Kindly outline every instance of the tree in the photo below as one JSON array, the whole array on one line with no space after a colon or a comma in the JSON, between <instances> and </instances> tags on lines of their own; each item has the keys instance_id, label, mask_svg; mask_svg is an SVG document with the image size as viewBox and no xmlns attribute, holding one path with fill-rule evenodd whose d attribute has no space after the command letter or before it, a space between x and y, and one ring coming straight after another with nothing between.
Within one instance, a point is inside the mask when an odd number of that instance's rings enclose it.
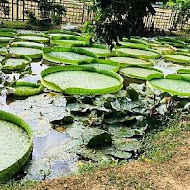
<instances>
[{"instance_id":1,"label":"tree","mask_svg":"<svg viewBox=\"0 0 190 190\"><path fill-rule=\"evenodd\" d=\"M93 29L97 38L101 41L105 42L112 47L113 47L113 42L117 42L115 43L118 44L118 39L122 40L123 37L127 37L129 38L131 34L136 35L140 35L145 29L143 18L149 14L155 14L155 11L152 5L153 4L157 2L160 2L160 0L93 0L94 6L93 4L93 8L97 16L96 15L96 20L92 23ZM162 0L162 2L166 2L166 0Z\"/></svg>"}]
</instances>

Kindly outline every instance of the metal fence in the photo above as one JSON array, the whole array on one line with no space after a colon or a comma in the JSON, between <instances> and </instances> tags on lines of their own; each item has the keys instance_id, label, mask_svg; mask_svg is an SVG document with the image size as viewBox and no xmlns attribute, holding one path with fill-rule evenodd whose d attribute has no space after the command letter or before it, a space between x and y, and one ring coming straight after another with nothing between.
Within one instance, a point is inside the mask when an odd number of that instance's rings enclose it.
<instances>
[{"instance_id":1,"label":"metal fence","mask_svg":"<svg viewBox=\"0 0 190 190\"><path fill-rule=\"evenodd\" d=\"M10 20L15 21L15 20L19 21L23 21L27 20L27 17L25 13L27 10L31 11L37 16L38 16L40 15L40 11L37 2L25 0L8 0L8 3L5 4L5 6L9 7L9 11L8 14L4 14L4 10L0 10L0 19L5 20ZM72 1L56 0L56 3L58 3L65 6L66 10L67 10L66 15L63 15L62 20L64 22L70 22L76 24L80 24L90 20L92 20L93 16L93 12L92 12L90 7L88 3L84 3L76 1Z\"/></svg>"},{"instance_id":2,"label":"metal fence","mask_svg":"<svg viewBox=\"0 0 190 190\"><path fill-rule=\"evenodd\" d=\"M149 28L154 27L155 29L164 30L181 30L185 29L190 28L190 19L185 19L187 18L182 15L180 15L179 11L175 10L167 9L155 8L156 12L155 15L150 15L144 18L144 22L146 27Z\"/></svg>"},{"instance_id":3,"label":"metal fence","mask_svg":"<svg viewBox=\"0 0 190 190\"><path fill-rule=\"evenodd\" d=\"M156 8L156 14L154 15L150 15L144 18L145 27L150 28L154 26L155 29L164 30L170 30L177 29L177 30L181 29L190 28L190 19L186 20L183 16L180 17L179 12L175 10ZM87 21L91 21L94 17L94 14L90 7L88 3L70 0L55 0L56 2L61 4L64 5L67 11L66 15L63 16L62 21L65 22L70 22L76 24L82 24ZM5 4L5 8L8 7L9 11L8 10L6 15L3 10L0 10L0 19L10 20L15 21L13 20L23 21L27 20L25 13L26 10L29 10L35 13L36 16L39 16L40 12L39 8L37 3L33 1L23 0L8 0L8 4Z\"/></svg>"}]
</instances>

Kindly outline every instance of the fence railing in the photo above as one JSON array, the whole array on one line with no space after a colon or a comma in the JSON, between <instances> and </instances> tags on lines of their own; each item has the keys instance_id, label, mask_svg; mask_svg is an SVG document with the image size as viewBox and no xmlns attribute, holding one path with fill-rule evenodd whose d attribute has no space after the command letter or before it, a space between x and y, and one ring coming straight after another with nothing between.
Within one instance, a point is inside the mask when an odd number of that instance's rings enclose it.
<instances>
[{"instance_id":1,"label":"fence railing","mask_svg":"<svg viewBox=\"0 0 190 190\"><path fill-rule=\"evenodd\" d=\"M150 15L144 18L144 22L146 27L149 28L154 27L155 29L164 30L171 30L175 29L179 30L181 29L190 28L190 19L186 20L183 16L180 17L179 12L175 10L156 8L156 14L154 15ZM78 2L80 1L66 0L55 0L55 2L59 3L65 6L65 7L67 11L66 15L63 16L62 21L65 22L70 22L74 24L82 24L87 21L91 21L94 17L94 14L90 7L88 3ZM23 21L27 20L25 13L26 10L29 10L35 13L36 16L39 16L40 12L39 8L37 3L33 1L23 0L8 0L8 4L5 4L5 8L8 7L9 11L6 11L7 15L6 13L5 15L3 10L0 10L0 19L5 20L9 20L16 21L14 20Z\"/></svg>"},{"instance_id":2,"label":"fence railing","mask_svg":"<svg viewBox=\"0 0 190 190\"><path fill-rule=\"evenodd\" d=\"M9 9L8 13L6 14L5 15L3 10L0 10L0 19L5 20L10 20L15 21L15 20L19 21L23 21L27 20L27 17L25 13L27 10L31 11L37 16L39 16L40 12L37 2L25 0L8 0L8 3L5 4ZM92 20L93 16L93 12L92 12L88 3L84 3L75 1L70 1L58 0L54 1L63 5L64 5L67 11L66 14L67 15L63 15L62 20L64 22L70 22L76 24L80 24L90 20Z\"/></svg>"}]
</instances>

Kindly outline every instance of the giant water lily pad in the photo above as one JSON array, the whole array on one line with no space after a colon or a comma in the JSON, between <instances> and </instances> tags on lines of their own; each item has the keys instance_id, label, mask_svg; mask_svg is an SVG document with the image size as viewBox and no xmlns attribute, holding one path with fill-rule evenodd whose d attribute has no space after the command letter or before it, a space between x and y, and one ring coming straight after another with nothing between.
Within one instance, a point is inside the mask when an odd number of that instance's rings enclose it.
<instances>
[{"instance_id":1,"label":"giant water lily pad","mask_svg":"<svg viewBox=\"0 0 190 190\"><path fill-rule=\"evenodd\" d=\"M3 182L14 176L27 161L29 158L31 153L32 147L32 138L33 138L31 129L30 128L25 122L16 116L6 112L0 110L0 151L0 182Z\"/></svg>"},{"instance_id":2,"label":"giant water lily pad","mask_svg":"<svg viewBox=\"0 0 190 190\"><path fill-rule=\"evenodd\" d=\"M160 56L161 55L153 51L147 49L147 50L134 49L128 48L120 48L118 49L117 50L117 51L123 54L130 56L139 58L152 59L159 58Z\"/></svg>"},{"instance_id":3,"label":"giant water lily pad","mask_svg":"<svg viewBox=\"0 0 190 190\"><path fill-rule=\"evenodd\" d=\"M0 42L7 42L15 40L13 39L15 38L3 36L0 36Z\"/></svg>"},{"instance_id":4,"label":"giant water lily pad","mask_svg":"<svg viewBox=\"0 0 190 190\"><path fill-rule=\"evenodd\" d=\"M119 69L119 68L120 67L109 64L94 63L89 63L91 64L80 64L84 66L94 67L95 68L108 70L117 72Z\"/></svg>"},{"instance_id":5,"label":"giant water lily pad","mask_svg":"<svg viewBox=\"0 0 190 190\"><path fill-rule=\"evenodd\" d=\"M138 43L134 43L128 42L122 41L124 42L118 42L122 45L115 48L121 48L119 47L126 48L134 48L141 49L145 49L150 47L150 45L146 44Z\"/></svg>"},{"instance_id":6,"label":"giant water lily pad","mask_svg":"<svg viewBox=\"0 0 190 190\"><path fill-rule=\"evenodd\" d=\"M59 47L56 47L52 48L44 48L43 51L43 58L48 61L56 63L76 64L77 64L81 62L87 62L92 61L95 57L96 59L96 55L92 53L81 49L75 48L67 48Z\"/></svg>"},{"instance_id":7,"label":"giant water lily pad","mask_svg":"<svg viewBox=\"0 0 190 190\"><path fill-rule=\"evenodd\" d=\"M119 71L119 63L114 63L108 60L99 59L95 59L90 62L88 63L82 63L78 65L80 65L92 67L99 69L104 69L116 72Z\"/></svg>"},{"instance_id":8,"label":"giant water lily pad","mask_svg":"<svg viewBox=\"0 0 190 190\"><path fill-rule=\"evenodd\" d=\"M79 66L62 66L58 67L54 66L56 67L51 67L42 71L41 75L42 77L42 84L46 87L55 91L61 92L64 91L65 93L72 94L99 94L112 93L117 91L122 88L123 84L123 79L117 74L113 72L105 70L99 70L91 67Z\"/></svg>"},{"instance_id":9,"label":"giant water lily pad","mask_svg":"<svg viewBox=\"0 0 190 190\"><path fill-rule=\"evenodd\" d=\"M178 63L190 63L190 56L184 55L180 55L174 54L176 55L165 55L164 58L166 60Z\"/></svg>"},{"instance_id":10,"label":"giant water lily pad","mask_svg":"<svg viewBox=\"0 0 190 190\"><path fill-rule=\"evenodd\" d=\"M2 65L2 70L23 70L27 64L30 64L31 60L29 57L21 56L19 57L10 57L3 60L2 64L3 66Z\"/></svg>"},{"instance_id":11,"label":"giant water lily pad","mask_svg":"<svg viewBox=\"0 0 190 190\"><path fill-rule=\"evenodd\" d=\"M111 57L107 59L110 59L108 60L115 62L120 63L121 67L126 67L130 65L145 66L150 66L153 64L144 60L134 58L128 57Z\"/></svg>"},{"instance_id":12,"label":"giant water lily pad","mask_svg":"<svg viewBox=\"0 0 190 190\"><path fill-rule=\"evenodd\" d=\"M40 84L28 82L20 81L19 81L13 86L14 90L14 95L17 96L30 96L34 95L39 94L43 91L43 86Z\"/></svg>"},{"instance_id":13,"label":"giant water lily pad","mask_svg":"<svg viewBox=\"0 0 190 190\"><path fill-rule=\"evenodd\" d=\"M83 47L82 49L88 50L89 51L95 54L99 57L109 57L115 55L115 52L111 52L111 51L105 48L91 47Z\"/></svg>"},{"instance_id":14,"label":"giant water lily pad","mask_svg":"<svg viewBox=\"0 0 190 190\"><path fill-rule=\"evenodd\" d=\"M42 51L38 49L33 48L21 47L11 47L9 50L10 54L18 56L27 56L33 59L41 58L42 56Z\"/></svg>"},{"instance_id":15,"label":"giant water lily pad","mask_svg":"<svg viewBox=\"0 0 190 190\"><path fill-rule=\"evenodd\" d=\"M40 49L44 47L44 44L42 43L33 42L29 41L15 41L17 42L13 42L12 41L11 46L22 47L31 47L39 49L38 48Z\"/></svg>"},{"instance_id":16,"label":"giant water lily pad","mask_svg":"<svg viewBox=\"0 0 190 190\"><path fill-rule=\"evenodd\" d=\"M4 60L3 59L6 57L4 56L0 56L0 62Z\"/></svg>"},{"instance_id":17,"label":"giant water lily pad","mask_svg":"<svg viewBox=\"0 0 190 190\"><path fill-rule=\"evenodd\" d=\"M163 92L167 92L171 94L172 95L185 96L190 97L190 83L188 78L178 75L169 75L165 78L155 79L150 78L150 79L147 83L149 86L157 89Z\"/></svg>"},{"instance_id":18,"label":"giant water lily pad","mask_svg":"<svg viewBox=\"0 0 190 190\"><path fill-rule=\"evenodd\" d=\"M49 38L43 36L33 35L21 35L17 37L20 38L18 39L29 41L40 42L44 43L48 43L49 42Z\"/></svg>"},{"instance_id":19,"label":"giant water lily pad","mask_svg":"<svg viewBox=\"0 0 190 190\"><path fill-rule=\"evenodd\" d=\"M84 46L88 44L88 40L82 37L76 36L52 36L50 41L51 43L51 44L67 47L77 47Z\"/></svg>"},{"instance_id":20,"label":"giant water lily pad","mask_svg":"<svg viewBox=\"0 0 190 190\"><path fill-rule=\"evenodd\" d=\"M124 68L120 70L120 72L121 74L130 78L134 78L143 80L147 80L148 76L151 75L162 76L161 72L158 71L153 69L148 68L132 67L126 67L128 68Z\"/></svg>"},{"instance_id":21,"label":"giant water lily pad","mask_svg":"<svg viewBox=\"0 0 190 190\"><path fill-rule=\"evenodd\" d=\"M157 47L153 47L153 49L157 51L161 54L168 54L173 53L176 51L170 47L164 46L159 46Z\"/></svg>"}]
</instances>

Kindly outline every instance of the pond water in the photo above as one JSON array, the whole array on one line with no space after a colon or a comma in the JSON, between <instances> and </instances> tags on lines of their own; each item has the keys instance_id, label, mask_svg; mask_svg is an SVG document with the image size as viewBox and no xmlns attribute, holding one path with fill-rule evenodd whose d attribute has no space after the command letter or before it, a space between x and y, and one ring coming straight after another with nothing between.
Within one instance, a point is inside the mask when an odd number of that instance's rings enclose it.
<instances>
[{"instance_id":1,"label":"pond water","mask_svg":"<svg viewBox=\"0 0 190 190\"><path fill-rule=\"evenodd\" d=\"M58 132L54 129L54 126L51 122L54 120L61 120L65 112L65 107L66 101L65 97L59 94L53 93L46 93L38 95L32 97L21 99L16 99L11 96L7 98L6 93L0 97L0 108L7 111L18 115L24 119L27 123L31 125L35 135L34 142L34 146L32 155L32 159L30 160L22 173L17 177L22 178L36 180L52 179L61 176L77 171L77 167L78 157L76 153L70 152L69 146L72 147L73 141L65 132L63 127L57 127ZM42 60L38 62L32 62L31 67L32 73L28 76L28 81L32 81L32 82L40 80L40 72L45 68L47 68L47 65L42 64ZM160 69L166 74L172 73L176 72L177 67L173 64L167 63L161 59L155 62L155 68ZM11 81L16 78L19 78L20 74L18 73L11 74L7 74L6 76ZM57 105L53 105L51 101L59 101L59 108ZM62 148L65 147L65 150Z\"/></svg>"}]
</instances>

